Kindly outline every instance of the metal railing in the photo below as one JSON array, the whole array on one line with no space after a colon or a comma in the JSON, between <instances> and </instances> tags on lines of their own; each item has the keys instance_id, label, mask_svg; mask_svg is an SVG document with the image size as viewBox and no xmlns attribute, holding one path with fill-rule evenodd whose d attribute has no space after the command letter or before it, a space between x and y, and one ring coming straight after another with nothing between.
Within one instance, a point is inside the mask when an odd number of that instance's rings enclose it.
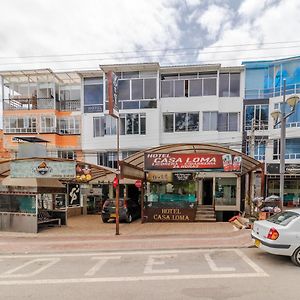
<instances>
[{"instance_id":1,"label":"metal railing","mask_svg":"<svg viewBox=\"0 0 300 300\"><path fill-rule=\"evenodd\" d=\"M12 99L4 99L4 110L34 110L51 109L55 109L55 102L53 98L16 98Z\"/></svg>"},{"instance_id":2,"label":"metal railing","mask_svg":"<svg viewBox=\"0 0 300 300\"><path fill-rule=\"evenodd\" d=\"M267 98L282 96L283 94L283 85L279 87L262 89L245 89L245 99L269 99ZM300 92L300 83L295 83L297 84L287 84L286 87L286 94L299 94Z\"/></svg>"},{"instance_id":3,"label":"metal railing","mask_svg":"<svg viewBox=\"0 0 300 300\"><path fill-rule=\"evenodd\" d=\"M66 100L57 103L57 106L60 111L80 111L81 108L80 104L80 100Z\"/></svg>"}]
</instances>

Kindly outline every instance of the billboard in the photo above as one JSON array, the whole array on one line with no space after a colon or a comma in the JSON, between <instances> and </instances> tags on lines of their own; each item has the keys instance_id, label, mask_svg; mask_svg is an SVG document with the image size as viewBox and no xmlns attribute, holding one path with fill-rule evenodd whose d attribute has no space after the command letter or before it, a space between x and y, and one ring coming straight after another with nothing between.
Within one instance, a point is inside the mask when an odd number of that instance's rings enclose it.
<instances>
[{"instance_id":1,"label":"billboard","mask_svg":"<svg viewBox=\"0 0 300 300\"><path fill-rule=\"evenodd\" d=\"M33 178L44 178L71 179L75 178L75 162L65 161L36 160L22 160L18 161L12 161L10 165L10 176L13 178L24 178L28 177Z\"/></svg>"},{"instance_id":2,"label":"billboard","mask_svg":"<svg viewBox=\"0 0 300 300\"><path fill-rule=\"evenodd\" d=\"M190 170L199 169L206 171L238 172L242 171L241 170L242 157L237 155L234 156L230 154L222 154L200 153L183 154L173 153L144 153L144 162L145 170L181 170L186 169Z\"/></svg>"},{"instance_id":3,"label":"billboard","mask_svg":"<svg viewBox=\"0 0 300 300\"><path fill-rule=\"evenodd\" d=\"M111 115L113 117L117 118L119 117L118 98L118 78L116 74L114 72L110 71L107 74L108 95L108 105L109 115Z\"/></svg>"}]
</instances>

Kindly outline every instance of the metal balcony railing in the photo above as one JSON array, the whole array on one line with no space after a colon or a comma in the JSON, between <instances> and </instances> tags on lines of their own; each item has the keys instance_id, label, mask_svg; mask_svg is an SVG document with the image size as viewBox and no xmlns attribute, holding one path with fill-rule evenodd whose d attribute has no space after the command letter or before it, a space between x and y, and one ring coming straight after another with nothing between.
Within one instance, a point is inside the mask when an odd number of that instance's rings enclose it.
<instances>
[{"instance_id":1,"label":"metal balcony railing","mask_svg":"<svg viewBox=\"0 0 300 300\"><path fill-rule=\"evenodd\" d=\"M57 106L58 110L63 111L80 111L81 107L80 106L80 100L64 100L66 101L57 102Z\"/></svg>"},{"instance_id":2,"label":"metal balcony railing","mask_svg":"<svg viewBox=\"0 0 300 300\"><path fill-rule=\"evenodd\" d=\"M51 109L55 109L55 102L53 98L15 98L11 99L4 99L4 110L36 110Z\"/></svg>"},{"instance_id":3,"label":"metal balcony railing","mask_svg":"<svg viewBox=\"0 0 300 300\"><path fill-rule=\"evenodd\" d=\"M283 85L279 87L262 89L245 89L245 99L269 99L267 98L282 96L283 94ZM286 87L286 94L299 94L300 92L300 83L295 83L297 84L287 84Z\"/></svg>"}]
</instances>

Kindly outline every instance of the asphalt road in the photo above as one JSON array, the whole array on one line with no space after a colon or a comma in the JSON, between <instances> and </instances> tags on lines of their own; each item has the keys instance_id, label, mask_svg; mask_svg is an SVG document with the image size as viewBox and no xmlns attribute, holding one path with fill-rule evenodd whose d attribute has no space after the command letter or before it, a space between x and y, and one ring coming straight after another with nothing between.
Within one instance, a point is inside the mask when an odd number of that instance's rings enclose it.
<instances>
[{"instance_id":1,"label":"asphalt road","mask_svg":"<svg viewBox=\"0 0 300 300\"><path fill-rule=\"evenodd\" d=\"M40 299L44 300L53 299L122 299L126 300L139 299L245 299L300 299L299 284L300 268L293 265L288 257L280 257L267 254L256 248L246 249L219 249L211 250L207 249L144 251L134 251L71 253L62 253L19 255L0 255L0 299Z\"/></svg>"}]
</instances>

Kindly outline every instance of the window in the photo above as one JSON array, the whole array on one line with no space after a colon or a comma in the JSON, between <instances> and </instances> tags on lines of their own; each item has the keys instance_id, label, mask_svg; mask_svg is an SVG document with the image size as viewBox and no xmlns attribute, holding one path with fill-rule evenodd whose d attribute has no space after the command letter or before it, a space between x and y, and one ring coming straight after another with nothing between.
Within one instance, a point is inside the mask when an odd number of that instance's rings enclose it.
<instances>
[{"instance_id":1,"label":"window","mask_svg":"<svg viewBox=\"0 0 300 300\"><path fill-rule=\"evenodd\" d=\"M100 165L112 168L117 168L117 153L115 152L98 152L97 155L97 164Z\"/></svg>"},{"instance_id":2,"label":"window","mask_svg":"<svg viewBox=\"0 0 300 300\"><path fill-rule=\"evenodd\" d=\"M238 113L219 113L218 116L218 131L222 132L231 131L238 131L239 129L239 117Z\"/></svg>"},{"instance_id":3,"label":"window","mask_svg":"<svg viewBox=\"0 0 300 300\"><path fill-rule=\"evenodd\" d=\"M199 112L191 112L189 113L169 113L163 114L163 120L164 132L176 132L197 131L199 131Z\"/></svg>"},{"instance_id":4,"label":"window","mask_svg":"<svg viewBox=\"0 0 300 300\"><path fill-rule=\"evenodd\" d=\"M184 74L167 74L161 76L161 97L186 97L203 96L216 95L216 85L217 73L213 72L211 73L206 73Z\"/></svg>"},{"instance_id":5,"label":"window","mask_svg":"<svg viewBox=\"0 0 300 300\"><path fill-rule=\"evenodd\" d=\"M266 142L261 140L256 140L254 144L254 158L257 160L264 161L265 159ZM253 155L251 152L251 146L249 142L250 141L247 141L246 152L246 154L251 156Z\"/></svg>"},{"instance_id":6,"label":"window","mask_svg":"<svg viewBox=\"0 0 300 300\"><path fill-rule=\"evenodd\" d=\"M221 73L219 76L219 97L239 97L240 95L240 73Z\"/></svg>"},{"instance_id":7,"label":"window","mask_svg":"<svg viewBox=\"0 0 300 300\"><path fill-rule=\"evenodd\" d=\"M285 159L300 159L300 138L294 138L292 139L286 139ZM273 143L273 159L275 160L280 159L280 140L274 140Z\"/></svg>"},{"instance_id":8,"label":"window","mask_svg":"<svg viewBox=\"0 0 300 300\"><path fill-rule=\"evenodd\" d=\"M4 117L4 129L5 133L35 133L37 132L36 123L36 117L25 117L21 118L12 116L8 117Z\"/></svg>"},{"instance_id":9,"label":"window","mask_svg":"<svg viewBox=\"0 0 300 300\"><path fill-rule=\"evenodd\" d=\"M93 137L99 137L104 136L105 132L105 117L103 116L99 116L101 117L94 117L93 120Z\"/></svg>"},{"instance_id":10,"label":"window","mask_svg":"<svg viewBox=\"0 0 300 300\"><path fill-rule=\"evenodd\" d=\"M163 114L163 120L164 132L174 132L174 114L172 113L170 114Z\"/></svg>"},{"instance_id":11,"label":"window","mask_svg":"<svg viewBox=\"0 0 300 300\"><path fill-rule=\"evenodd\" d=\"M218 112L203 112L203 131L217 131L217 124L218 116Z\"/></svg>"},{"instance_id":12,"label":"window","mask_svg":"<svg viewBox=\"0 0 300 300\"><path fill-rule=\"evenodd\" d=\"M84 112L88 113L91 112L102 112L103 110L103 80L100 78L87 78L89 79L84 79Z\"/></svg>"},{"instance_id":13,"label":"window","mask_svg":"<svg viewBox=\"0 0 300 300\"><path fill-rule=\"evenodd\" d=\"M254 128L258 130L267 130L268 128L268 118L269 108L268 104L262 104L260 105L246 105L245 108L245 130L251 130L252 126L252 120L254 120Z\"/></svg>"},{"instance_id":14,"label":"window","mask_svg":"<svg viewBox=\"0 0 300 300\"><path fill-rule=\"evenodd\" d=\"M60 95L59 99L62 101L75 100L80 100L80 95L81 91L80 86L60 86Z\"/></svg>"},{"instance_id":15,"label":"window","mask_svg":"<svg viewBox=\"0 0 300 300\"><path fill-rule=\"evenodd\" d=\"M41 119L40 132L56 132L55 117L56 116L41 116Z\"/></svg>"},{"instance_id":16,"label":"window","mask_svg":"<svg viewBox=\"0 0 300 300\"><path fill-rule=\"evenodd\" d=\"M58 158L69 159L74 160L76 159L76 155L75 151L71 151L72 150L68 151L58 151L57 154Z\"/></svg>"},{"instance_id":17,"label":"window","mask_svg":"<svg viewBox=\"0 0 300 300\"><path fill-rule=\"evenodd\" d=\"M57 120L58 129L58 133L61 134L80 134L80 121L79 119L74 117L69 117L71 118L61 118Z\"/></svg>"},{"instance_id":18,"label":"window","mask_svg":"<svg viewBox=\"0 0 300 300\"><path fill-rule=\"evenodd\" d=\"M120 117L120 134L123 135L131 135L136 134L145 135L146 133L146 115L144 114L121 114Z\"/></svg>"}]
</instances>

